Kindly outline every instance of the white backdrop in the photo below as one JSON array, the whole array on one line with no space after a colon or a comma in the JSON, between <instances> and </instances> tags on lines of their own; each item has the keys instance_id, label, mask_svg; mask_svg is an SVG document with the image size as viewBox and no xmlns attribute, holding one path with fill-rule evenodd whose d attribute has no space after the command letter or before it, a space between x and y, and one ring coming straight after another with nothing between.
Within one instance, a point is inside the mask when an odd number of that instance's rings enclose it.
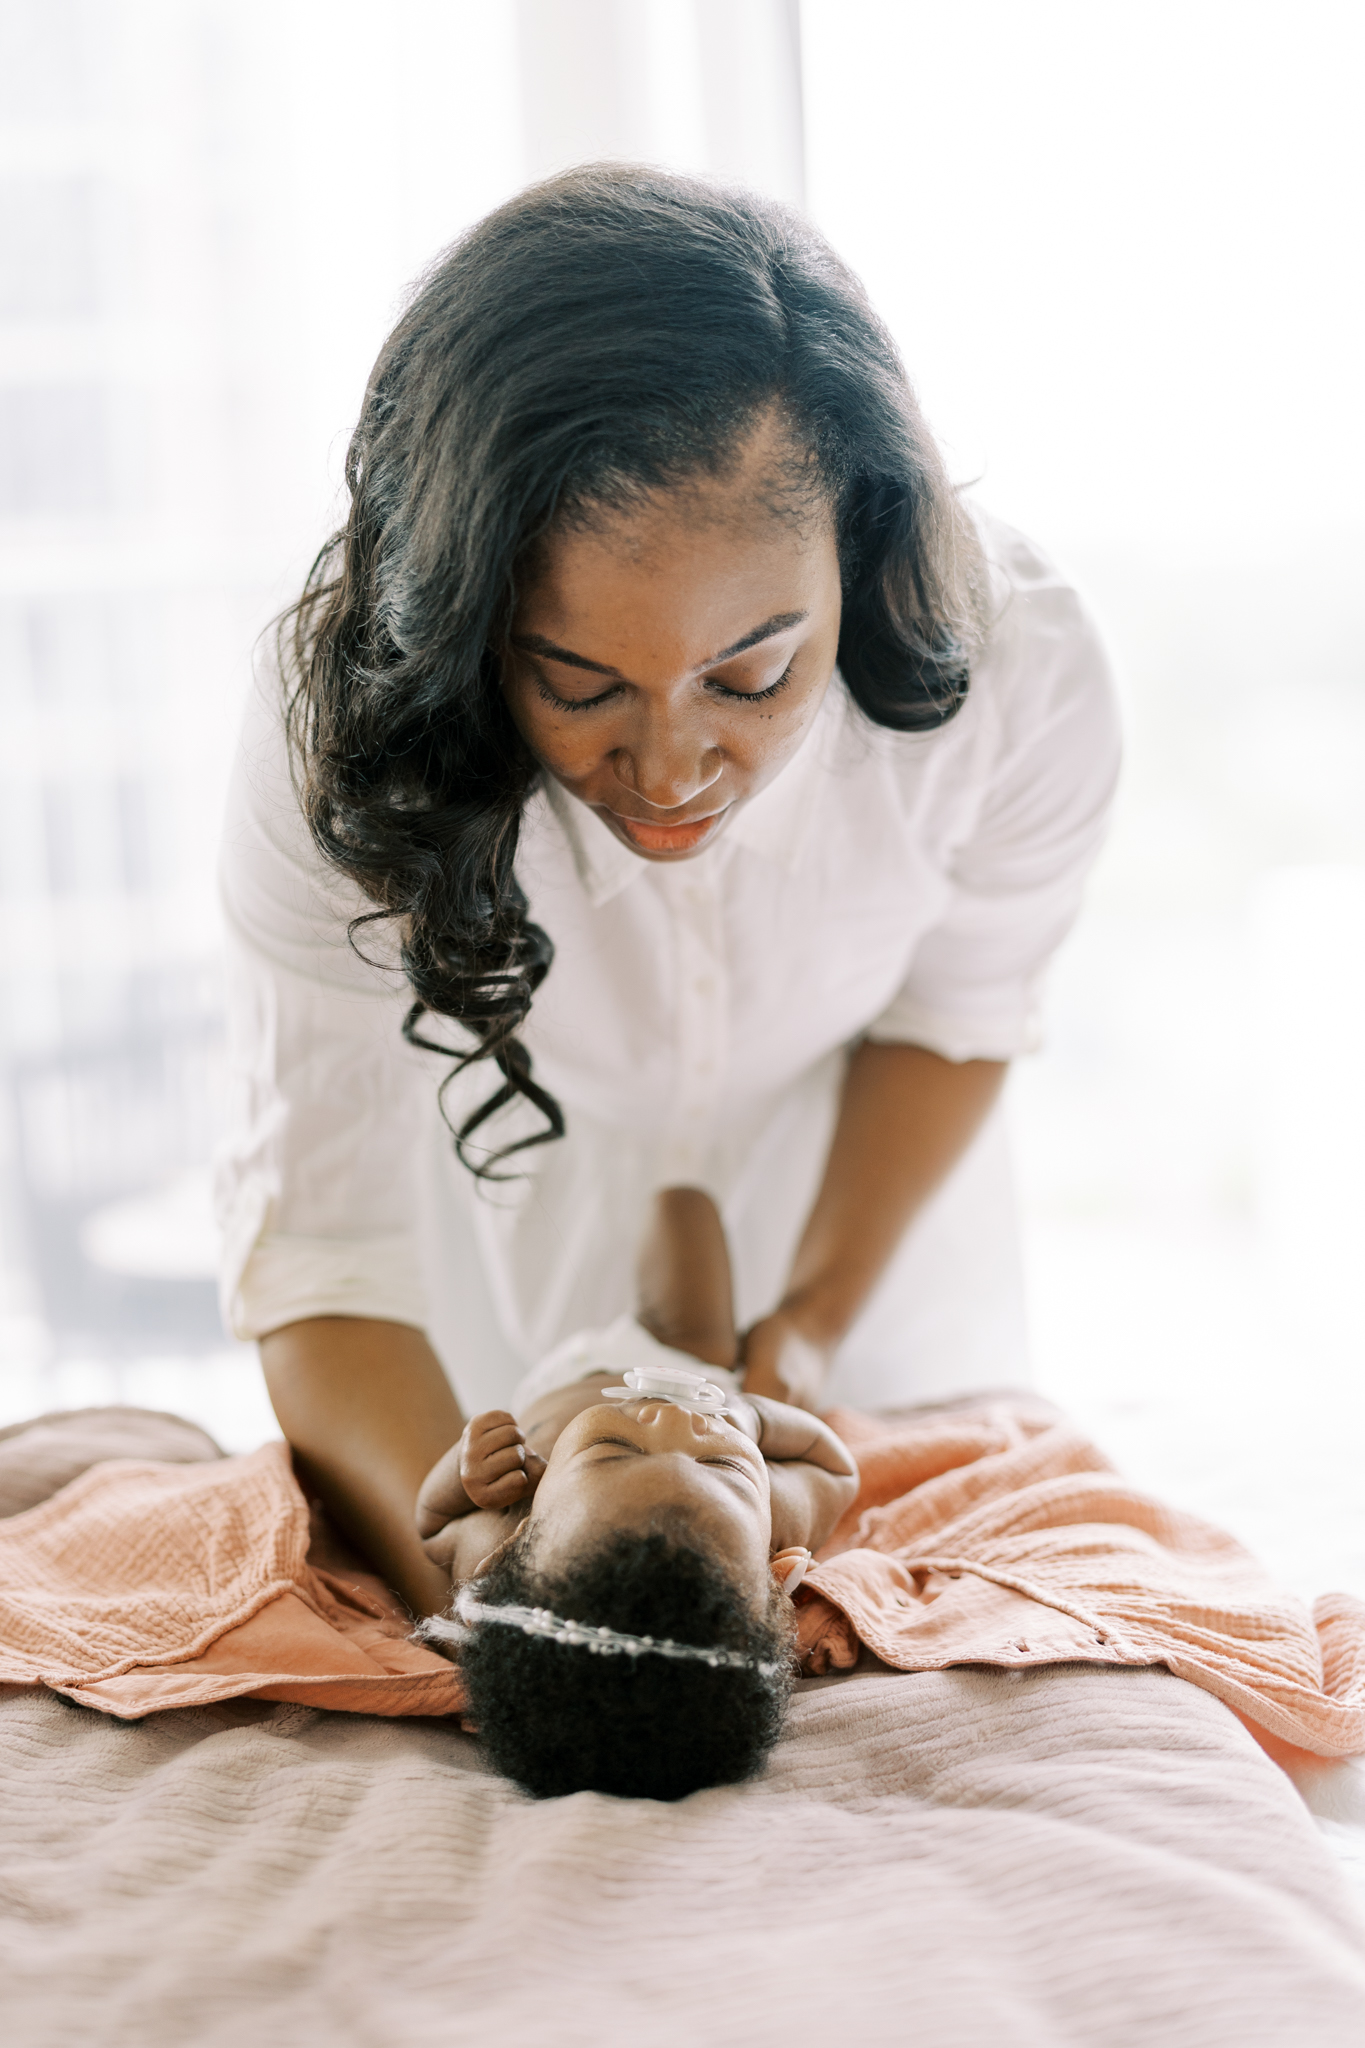
<instances>
[{"instance_id":1,"label":"white backdrop","mask_svg":"<svg viewBox=\"0 0 1365 2048\"><path fill-rule=\"evenodd\" d=\"M1074 572L1106 628L1126 703L1130 756L1114 836L1053 982L1048 1050L1018 1074L1013 1105L1028 1228L1035 1342L1042 1379L1139 1473L1241 1529L1302 1586L1365 1582L1365 674L1362 143L1358 106L1365 15L1341 1L1206 0L1133 9L1019 0L807 0L803 10L809 205L891 322L955 473Z\"/></svg>"}]
</instances>

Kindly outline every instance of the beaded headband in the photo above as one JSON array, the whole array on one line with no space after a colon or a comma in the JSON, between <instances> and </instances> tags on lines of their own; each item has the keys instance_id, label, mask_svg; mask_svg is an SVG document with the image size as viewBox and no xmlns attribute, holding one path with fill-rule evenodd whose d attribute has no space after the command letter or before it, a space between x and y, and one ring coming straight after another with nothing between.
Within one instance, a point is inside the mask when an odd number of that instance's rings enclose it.
<instances>
[{"instance_id":1,"label":"beaded headband","mask_svg":"<svg viewBox=\"0 0 1365 2048\"><path fill-rule=\"evenodd\" d=\"M468 1586L458 1593L454 1605L455 1621L431 1616L422 1625L420 1634L455 1642L464 1641L474 1623L485 1622L514 1627L526 1634L607 1655L625 1654L633 1659L648 1654L672 1660L702 1662L713 1668L751 1669L764 1676L775 1676L785 1667L781 1662L757 1660L733 1649L700 1646L632 1634L570 1620L544 1608L480 1602Z\"/></svg>"}]
</instances>

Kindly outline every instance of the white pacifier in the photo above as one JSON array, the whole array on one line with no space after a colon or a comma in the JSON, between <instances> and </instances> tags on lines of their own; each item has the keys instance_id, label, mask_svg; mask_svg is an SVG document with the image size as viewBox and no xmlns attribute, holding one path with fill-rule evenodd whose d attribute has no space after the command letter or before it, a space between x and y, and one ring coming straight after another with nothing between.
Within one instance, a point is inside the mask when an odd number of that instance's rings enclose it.
<instances>
[{"instance_id":1,"label":"white pacifier","mask_svg":"<svg viewBox=\"0 0 1365 2048\"><path fill-rule=\"evenodd\" d=\"M644 1367L628 1367L623 1372L623 1384L601 1388L600 1398L605 1401L622 1402L641 1399L662 1400L692 1413L708 1415L721 1413L732 1398L722 1388L707 1380L703 1373L672 1366L651 1364Z\"/></svg>"}]
</instances>

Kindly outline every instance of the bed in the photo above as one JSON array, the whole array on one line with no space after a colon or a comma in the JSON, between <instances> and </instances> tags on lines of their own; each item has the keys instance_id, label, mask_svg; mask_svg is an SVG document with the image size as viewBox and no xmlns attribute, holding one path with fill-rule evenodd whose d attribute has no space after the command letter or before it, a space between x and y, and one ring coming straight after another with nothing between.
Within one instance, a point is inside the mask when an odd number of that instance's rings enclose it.
<instances>
[{"instance_id":1,"label":"bed","mask_svg":"<svg viewBox=\"0 0 1365 2048\"><path fill-rule=\"evenodd\" d=\"M394 1719L241 1699L124 1722L29 1685L0 1696L0 1984L10 2048L86 2040L111 2047L426 2048L426 2044L768 2044L827 2033L872 2048L911 2041L929 2048L1075 2043L1176 2048L1358 2048L1365 2039L1365 1919L1348 1877L1365 1872L1365 1781L1360 1764L1298 1765L1298 1787L1217 1698L1160 1669L1082 1665L891 1672L866 1654L852 1672L801 1682L786 1735L764 1779L664 1806L583 1796L536 1805L489 1772L476 1741L447 1719Z\"/></svg>"}]
</instances>

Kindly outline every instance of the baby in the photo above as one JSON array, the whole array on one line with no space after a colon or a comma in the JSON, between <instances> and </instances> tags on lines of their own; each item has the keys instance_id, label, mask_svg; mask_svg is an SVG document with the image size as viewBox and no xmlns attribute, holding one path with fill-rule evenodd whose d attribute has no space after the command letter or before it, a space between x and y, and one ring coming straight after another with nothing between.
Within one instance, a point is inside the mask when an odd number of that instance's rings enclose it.
<instances>
[{"instance_id":1,"label":"baby","mask_svg":"<svg viewBox=\"0 0 1365 2048\"><path fill-rule=\"evenodd\" d=\"M536 1368L517 1394L517 1413L478 1414L421 1488L417 1523L427 1551L458 1583L453 1619L427 1622L424 1633L456 1642L473 1720L498 1767L537 1797L583 1789L667 1799L753 1774L778 1737L793 1673L791 1596L807 1563L856 1494L858 1469L842 1442L811 1413L739 1392L728 1256L718 1213L706 1194L676 1188L657 1197L641 1260L640 1318L571 1341ZM661 1386L681 1367L673 1399L620 1384L624 1372Z\"/></svg>"}]
</instances>

